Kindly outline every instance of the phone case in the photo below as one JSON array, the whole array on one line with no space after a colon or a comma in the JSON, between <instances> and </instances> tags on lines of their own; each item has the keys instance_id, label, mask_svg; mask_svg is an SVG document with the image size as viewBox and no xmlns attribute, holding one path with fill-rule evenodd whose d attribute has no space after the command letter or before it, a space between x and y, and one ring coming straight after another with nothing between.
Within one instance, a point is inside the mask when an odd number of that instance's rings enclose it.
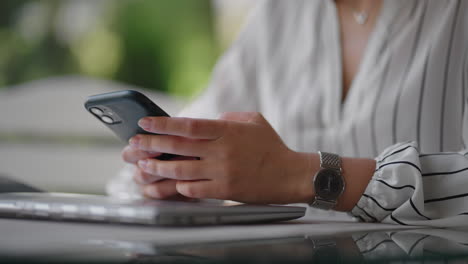
<instances>
[{"instance_id":1,"label":"phone case","mask_svg":"<svg viewBox=\"0 0 468 264\"><path fill-rule=\"evenodd\" d=\"M125 90L95 95L88 97L84 105L86 109L100 121L115 133L122 141L127 142L132 137L137 134L154 134L145 131L138 126L138 121L142 118L148 116L169 116L166 112L159 107L143 94L133 90ZM174 155L168 154L162 154L165 156L161 156L157 159L169 159L174 157Z\"/></svg>"}]
</instances>

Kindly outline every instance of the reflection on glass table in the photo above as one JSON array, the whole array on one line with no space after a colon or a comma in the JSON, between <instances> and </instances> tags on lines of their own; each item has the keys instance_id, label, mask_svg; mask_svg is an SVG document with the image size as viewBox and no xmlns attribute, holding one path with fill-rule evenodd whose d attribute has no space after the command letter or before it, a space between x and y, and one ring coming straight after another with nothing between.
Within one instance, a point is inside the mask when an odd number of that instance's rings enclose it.
<instances>
[{"instance_id":1,"label":"reflection on glass table","mask_svg":"<svg viewBox=\"0 0 468 264\"><path fill-rule=\"evenodd\" d=\"M107 263L273 263L398 263L402 262L421 263L468 263L468 229L457 230L437 229L417 229L417 230L359 233L329 237L309 236L256 240L243 240L214 243L196 243L169 245L160 245L151 242L99 239L91 239L78 242L73 246L79 258L70 254L68 258L58 254L54 256L41 256L37 258L5 257L11 259L34 263L38 260L66 262L86 262L103 261Z\"/></svg>"}]
</instances>

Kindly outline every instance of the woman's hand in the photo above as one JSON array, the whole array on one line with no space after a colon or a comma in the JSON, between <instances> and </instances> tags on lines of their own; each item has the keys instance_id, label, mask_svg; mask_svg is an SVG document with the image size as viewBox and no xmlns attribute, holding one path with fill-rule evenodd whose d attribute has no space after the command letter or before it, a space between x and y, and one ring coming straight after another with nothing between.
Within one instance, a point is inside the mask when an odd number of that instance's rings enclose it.
<instances>
[{"instance_id":1,"label":"woman's hand","mask_svg":"<svg viewBox=\"0 0 468 264\"><path fill-rule=\"evenodd\" d=\"M125 160L137 164L139 168L134 179L144 186L146 195L156 198L166 198L178 193L184 196L194 198L208 198L225 199L251 203L283 203L306 202L313 198L311 183L311 173L317 170L316 154L297 153L289 149L260 113L226 113L218 120L158 117L147 117L140 120L139 125L147 131L163 135L138 135L132 138L123 154ZM164 161L150 158L159 153L169 153L198 158L200 159ZM158 182L162 178L170 179Z\"/></svg>"}]
</instances>

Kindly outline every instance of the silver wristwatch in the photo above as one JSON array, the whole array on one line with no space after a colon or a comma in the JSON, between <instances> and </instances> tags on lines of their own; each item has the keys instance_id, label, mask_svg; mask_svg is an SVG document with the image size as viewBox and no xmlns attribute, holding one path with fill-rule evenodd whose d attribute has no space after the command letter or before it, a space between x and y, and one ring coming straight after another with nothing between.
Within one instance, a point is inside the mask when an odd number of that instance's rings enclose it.
<instances>
[{"instance_id":1,"label":"silver wristwatch","mask_svg":"<svg viewBox=\"0 0 468 264\"><path fill-rule=\"evenodd\" d=\"M319 151L320 161L320 165L321 169L315 174L313 181L315 192L315 196L313 201L308 205L321 209L328 210L332 209L337 205L337 201L340 196L344 191L345 187L345 182L342 174L341 159L338 155L330 153L324 152Z\"/></svg>"}]
</instances>

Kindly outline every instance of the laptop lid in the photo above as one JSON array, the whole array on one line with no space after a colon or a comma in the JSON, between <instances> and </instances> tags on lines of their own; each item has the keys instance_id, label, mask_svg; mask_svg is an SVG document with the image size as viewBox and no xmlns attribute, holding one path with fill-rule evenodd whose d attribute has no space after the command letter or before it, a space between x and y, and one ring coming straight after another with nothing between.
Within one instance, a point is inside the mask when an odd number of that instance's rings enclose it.
<instances>
[{"instance_id":1,"label":"laptop lid","mask_svg":"<svg viewBox=\"0 0 468 264\"><path fill-rule=\"evenodd\" d=\"M150 225L198 225L254 223L290 220L304 216L306 210L304 207L290 206L256 205L237 204L227 203L166 201L145 199L137 200L121 200L105 196L61 193L44 193L23 192L19 193L0 193L0 217L29 218L62 221L75 221L119 223Z\"/></svg>"}]
</instances>

